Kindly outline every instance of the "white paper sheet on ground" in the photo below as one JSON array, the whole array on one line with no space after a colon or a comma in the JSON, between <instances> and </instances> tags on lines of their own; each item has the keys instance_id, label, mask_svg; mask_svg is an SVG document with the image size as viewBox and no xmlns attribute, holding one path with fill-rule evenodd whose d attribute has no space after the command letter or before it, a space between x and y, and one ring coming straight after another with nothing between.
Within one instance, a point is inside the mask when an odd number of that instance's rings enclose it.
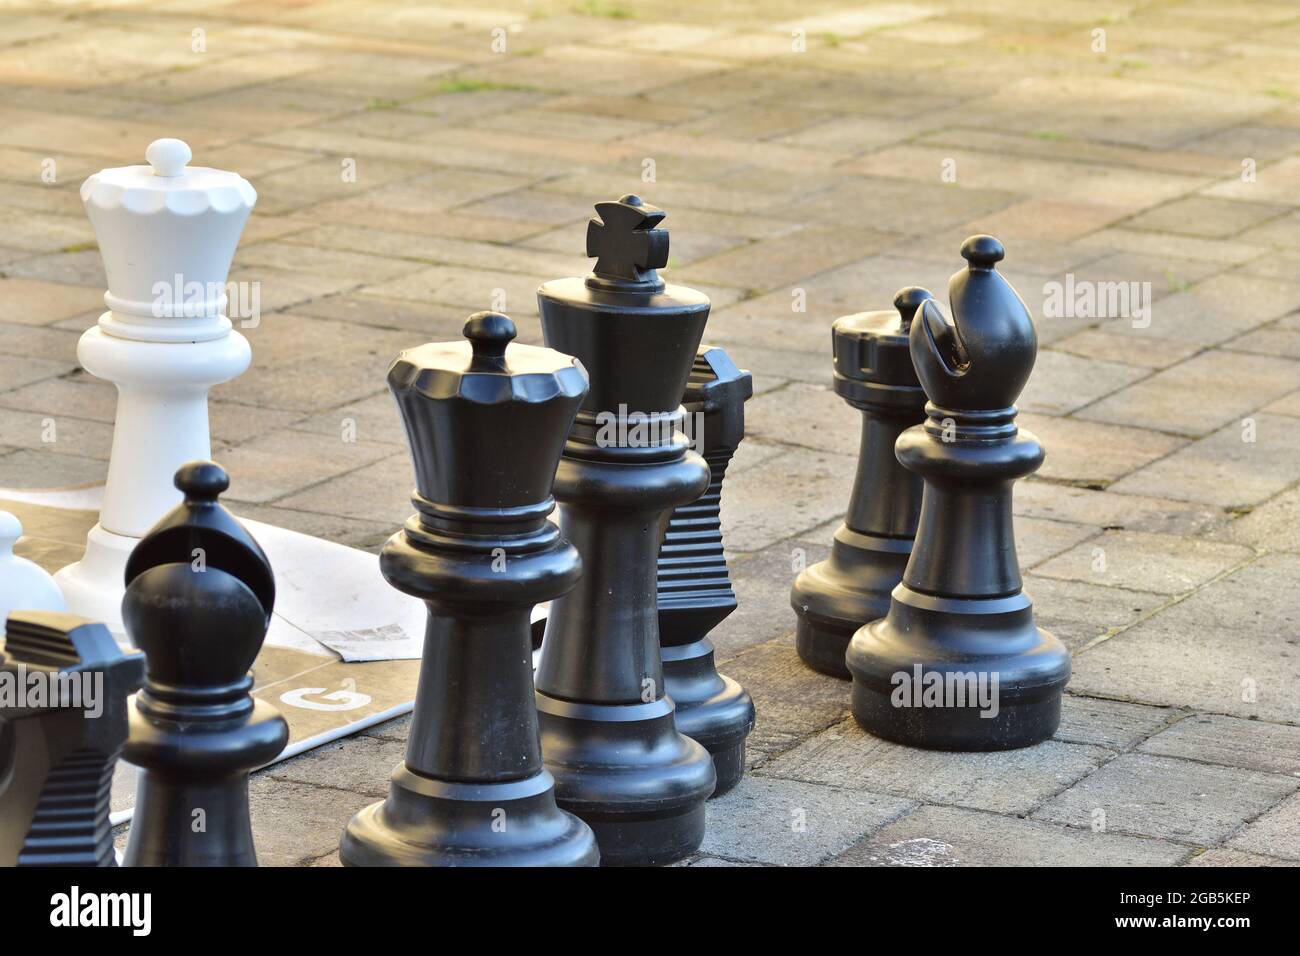
<instances>
[{"instance_id":1,"label":"white paper sheet on ground","mask_svg":"<svg viewBox=\"0 0 1300 956\"><path fill-rule=\"evenodd\" d=\"M418 659L422 651L426 612L423 603L390 587L379 572L377 556L333 542L248 519L241 519L268 556L276 579L276 598L274 615L266 643L327 655L333 650L346 662ZM57 508L99 510L104 486L96 485L69 489L35 490L0 489L0 498Z\"/></svg>"},{"instance_id":2,"label":"white paper sheet on ground","mask_svg":"<svg viewBox=\"0 0 1300 956\"><path fill-rule=\"evenodd\" d=\"M376 555L256 521L240 519L266 552L275 575L276 595L274 619L268 634L268 643L319 653L323 644L347 662L418 659L422 652L426 615L424 603L392 588L381 576Z\"/></svg>"}]
</instances>

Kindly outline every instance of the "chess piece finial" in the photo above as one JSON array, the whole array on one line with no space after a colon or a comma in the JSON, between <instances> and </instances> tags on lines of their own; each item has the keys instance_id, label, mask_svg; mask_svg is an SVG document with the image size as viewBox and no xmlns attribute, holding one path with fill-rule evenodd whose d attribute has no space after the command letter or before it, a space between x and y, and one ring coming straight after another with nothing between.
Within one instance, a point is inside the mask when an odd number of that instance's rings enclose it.
<instances>
[{"instance_id":1,"label":"chess piece finial","mask_svg":"<svg viewBox=\"0 0 1300 956\"><path fill-rule=\"evenodd\" d=\"M1027 307L994 267L1003 257L1002 245L989 235L968 238L961 250L969 265L949 280L952 320L931 300L922 301L908 333L910 354L928 399L925 422L901 433L895 447L898 462L925 481L916 539L900 584L892 592L887 615L855 632L845 658L853 679L852 708L855 718L873 734L911 745L946 750L994 750L1026 746L1050 737L1059 723L1061 696L1070 674L1070 655L1056 638L1036 626L1031 602L1021 589L1012 515L1012 483L1038 469L1044 452L1035 436L1016 427L1014 403L1032 370L1038 342Z\"/></svg>"},{"instance_id":2,"label":"chess piece finial","mask_svg":"<svg viewBox=\"0 0 1300 956\"><path fill-rule=\"evenodd\" d=\"M595 206L600 218L589 220L587 236L587 255L597 259L587 283L595 288L636 292L659 292L665 286L656 271L668 263L669 230L657 228L667 214L663 210L644 202L639 196L628 194L615 201L599 202Z\"/></svg>"},{"instance_id":3,"label":"chess piece finial","mask_svg":"<svg viewBox=\"0 0 1300 956\"><path fill-rule=\"evenodd\" d=\"M756 721L752 698L738 682L717 672L710 632L737 608L737 599L730 580L721 528L720 509L725 471L744 437L745 402L753 395L752 375L736 366L726 351L718 347L700 346L682 400L697 448L710 467L710 484L700 496L669 513L657 563L658 622L666 693L674 700L679 731L703 745L712 754L717 780L714 796L725 794L739 782L745 769L745 740Z\"/></svg>"},{"instance_id":4,"label":"chess piece finial","mask_svg":"<svg viewBox=\"0 0 1300 956\"><path fill-rule=\"evenodd\" d=\"M126 856L127 865L255 866L256 860L248 809L247 776L279 754L288 739L287 724L271 704L251 698L253 680L249 671L263 643L274 605L274 579L267 558L250 534L217 500L230 481L214 462L192 462L179 469L174 481L186 497L145 535L127 562L123 617L132 642L147 654L147 678L133 711L125 758L143 769ZM194 812L202 811L204 827L191 827Z\"/></svg>"},{"instance_id":5,"label":"chess piece finial","mask_svg":"<svg viewBox=\"0 0 1300 956\"><path fill-rule=\"evenodd\" d=\"M930 292L920 287L909 286L901 289L896 293L893 299L893 305L898 310L900 317L899 331L904 334L910 333L910 327L916 312L925 301L933 298Z\"/></svg>"},{"instance_id":6,"label":"chess piece finial","mask_svg":"<svg viewBox=\"0 0 1300 956\"><path fill-rule=\"evenodd\" d=\"M415 473L414 516L383 547L379 566L389 584L426 602L428 622L413 724L404 762L391 774L388 798L357 813L344 832L339 855L346 865L463 866L594 865L600 856L590 827L557 807L553 779L542 762L532 678L529 615L534 605L572 589L582 569L577 551L546 517L556 506L550 490L563 445L588 382L577 360L550 349L511 343L516 328L504 314L483 311L470 317L459 342L434 343L403 351L390 366L388 381L406 430Z\"/></svg>"},{"instance_id":7,"label":"chess piece finial","mask_svg":"<svg viewBox=\"0 0 1300 956\"><path fill-rule=\"evenodd\" d=\"M0 866L115 866L109 800L113 771L127 734L128 697L143 683L144 659L139 653L122 651L105 626L63 613L47 611L14 611L5 620L5 641L0 647L0 676L18 692L4 696L0 709Z\"/></svg>"},{"instance_id":8,"label":"chess piece finial","mask_svg":"<svg viewBox=\"0 0 1300 956\"><path fill-rule=\"evenodd\" d=\"M630 196L598 207L603 221L588 228L588 252L599 256L597 271L584 280L573 276L544 283L537 294L545 344L580 359L592 380L564 449L554 482L563 533L579 548L586 573L574 589L552 603L535 680L544 759L556 779L559 804L586 820L596 833L605 864L642 864L674 861L696 850L704 837L704 803L717 785L710 753L677 729L672 699L665 694L656 602L657 532L671 509L701 496L711 479L708 466L683 435L681 402L709 312L709 298L696 290L662 283L653 270L667 260L667 233L656 228L664 212Z\"/></svg>"},{"instance_id":9,"label":"chess piece finial","mask_svg":"<svg viewBox=\"0 0 1300 956\"><path fill-rule=\"evenodd\" d=\"M861 417L859 452L854 482L845 518L834 534L829 557L800 571L791 589L791 604L797 616L796 649L805 664L827 675L848 679L844 656L851 637L861 626L884 615L910 555L921 503L921 480L902 467L895 456L895 442L906 429L923 421L926 398L913 367L909 337L917 311L931 299L930 293L918 287L904 287L893 298L894 309L861 313L837 318L832 327L834 389Z\"/></svg>"},{"instance_id":10,"label":"chess piece finial","mask_svg":"<svg viewBox=\"0 0 1300 956\"><path fill-rule=\"evenodd\" d=\"M151 166L155 176L170 178L181 176L192 157L192 152L189 146L181 140L173 138L162 138L152 142L146 150L146 159Z\"/></svg>"},{"instance_id":11,"label":"chess piece finial","mask_svg":"<svg viewBox=\"0 0 1300 956\"><path fill-rule=\"evenodd\" d=\"M484 311L471 315L464 326L463 334L470 343L473 351L473 365L475 370L488 371L494 368L504 368L506 348L518 336L514 322L502 313Z\"/></svg>"},{"instance_id":12,"label":"chess piece finial","mask_svg":"<svg viewBox=\"0 0 1300 956\"><path fill-rule=\"evenodd\" d=\"M14 553L14 546L23 534L22 524L16 516L6 511L0 511L0 621L12 611L19 609L61 611L67 609L63 596L51 575L33 562Z\"/></svg>"}]
</instances>

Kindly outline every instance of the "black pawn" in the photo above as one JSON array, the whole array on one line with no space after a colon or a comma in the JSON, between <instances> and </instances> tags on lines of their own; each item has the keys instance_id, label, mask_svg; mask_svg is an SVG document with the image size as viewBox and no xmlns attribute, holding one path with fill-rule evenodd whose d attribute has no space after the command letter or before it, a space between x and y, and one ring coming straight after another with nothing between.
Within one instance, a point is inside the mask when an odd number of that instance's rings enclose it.
<instances>
[{"instance_id":1,"label":"black pawn","mask_svg":"<svg viewBox=\"0 0 1300 956\"><path fill-rule=\"evenodd\" d=\"M745 740L756 720L752 698L737 682L718 673L714 661L714 648L707 634L738 607L724 553L720 519L721 493L725 472L744 435L744 406L753 391L751 374L737 368L723 348L700 347L681 402L692 423L692 434L710 469L710 483L700 498L677 507L671 514L658 557L658 622L666 692L675 704L678 730L703 745L712 754L717 780L714 797L729 791L740 781L744 771Z\"/></svg>"},{"instance_id":2,"label":"black pawn","mask_svg":"<svg viewBox=\"0 0 1300 956\"><path fill-rule=\"evenodd\" d=\"M288 740L288 726L273 705L250 697L254 681L249 671L263 643L271 619L275 593L274 578L267 557L246 529L217 502L230 483L224 470L214 462L195 461L180 467L174 479L185 500L161 519L138 543L127 561L123 617L131 642L146 653L148 679L137 697L124 757L142 769L125 860L129 866L256 866L248 798L248 773L276 758Z\"/></svg>"},{"instance_id":3,"label":"black pawn","mask_svg":"<svg viewBox=\"0 0 1300 956\"><path fill-rule=\"evenodd\" d=\"M414 464L416 514L384 545L380 570L393 586L426 602L429 616L415 709L405 762L393 772L388 799L358 812L344 831L339 855L346 865L458 866L594 866L599 859L595 838L585 823L556 807L554 780L542 764L532 680L529 614L534 605L569 591L582 573L579 555L546 517L555 507L551 488L563 443L588 383L580 363L549 349L509 344L517 332L507 316L485 311L470 317L463 332L469 341L430 344L402 352L389 369L388 382L403 420Z\"/></svg>"},{"instance_id":4,"label":"black pawn","mask_svg":"<svg viewBox=\"0 0 1300 956\"><path fill-rule=\"evenodd\" d=\"M900 582L910 554L920 508L922 481L900 465L895 455L895 442L905 429L924 421L925 394L916 376L909 349L910 326L918 306L931 295L923 289L911 287L900 290L894 298L895 311L874 311L841 317L833 323L834 386L837 393L861 413L861 436L854 484L846 517L834 535L830 557L801 571L791 590L791 603L797 615L796 648L803 662L824 674L849 679L844 656L851 636L862 626L887 614L892 590Z\"/></svg>"},{"instance_id":5,"label":"black pawn","mask_svg":"<svg viewBox=\"0 0 1300 956\"><path fill-rule=\"evenodd\" d=\"M17 610L9 615L0 663L0 677L15 694L0 707L0 866L115 866L109 800L114 767L127 735L127 699L144 681L144 656L121 650L106 627L65 613Z\"/></svg>"},{"instance_id":6,"label":"black pawn","mask_svg":"<svg viewBox=\"0 0 1300 956\"><path fill-rule=\"evenodd\" d=\"M709 300L696 290L666 285L655 271L667 262L668 232L657 228L665 213L633 196L595 206L601 218L589 224L587 252L598 259L591 276L548 281L537 292L545 341L549 346L578 357L591 374L591 386L564 449L555 480L562 533L579 548L585 571L575 590L552 604L536 681L543 755L556 780L560 804L585 819L597 834L603 864L669 863L694 851L704 839L704 803L717 782L709 752L677 730L672 699L666 696L658 630L656 561L666 512L701 495L710 481L709 468L682 434L680 403L708 314Z\"/></svg>"},{"instance_id":7,"label":"black pawn","mask_svg":"<svg viewBox=\"0 0 1300 956\"><path fill-rule=\"evenodd\" d=\"M1032 371L1037 349L1036 332L1025 304L994 268L1005 252L992 236L974 236L961 246L970 267L953 275L949 285L952 320L932 301L924 301L911 326L910 345L914 366L929 399L926 423L907 430L896 443L899 462L925 479L920 519L911 557L886 617L857 631L846 655L853 680L852 710L859 723L873 734L913 746L951 750L996 750L1026 746L1050 737L1059 724L1061 696L1070 674L1070 655L1056 638L1036 626L1030 600L1021 590L1012 516L1012 485L1040 467L1045 452L1032 434L1017 430L1015 402Z\"/></svg>"}]
</instances>

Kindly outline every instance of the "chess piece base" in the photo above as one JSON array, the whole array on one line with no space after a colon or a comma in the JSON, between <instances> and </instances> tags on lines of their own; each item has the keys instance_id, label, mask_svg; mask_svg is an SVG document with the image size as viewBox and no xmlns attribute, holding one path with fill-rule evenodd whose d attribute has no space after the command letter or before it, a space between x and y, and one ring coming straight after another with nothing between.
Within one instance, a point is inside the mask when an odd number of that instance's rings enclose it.
<instances>
[{"instance_id":1,"label":"chess piece base","mask_svg":"<svg viewBox=\"0 0 1300 956\"><path fill-rule=\"evenodd\" d=\"M851 676L845 662L845 654L851 638L862 626L885 616L889 609L891 592L901 579L912 549L912 539L862 534L842 524L835 533L830 558L807 568L798 575L791 591L791 603L798 618L796 629L796 649L803 662L818 672L846 680Z\"/></svg>"},{"instance_id":2,"label":"chess piece base","mask_svg":"<svg viewBox=\"0 0 1300 956\"><path fill-rule=\"evenodd\" d=\"M661 647L666 694L674 701L677 730L706 748L713 759L717 780L712 796L717 797L729 791L740 781L744 771L745 739L754 726L755 709L750 695L735 681L717 672L714 662L714 647L707 638L690 644Z\"/></svg>"},{"instance_id":3,"label":"chess piece base","mask_svg":"<svg viewBox=\"0 0 1300 956\"><path fill-rule=\"evenodd\" d=\"M896 590L888 616L857 631L845 656L853 681L851 709L859 724L874 735L919 748L960 751L989 751L1026 747L1051 737L1059 723L1061 699L1071 668L1068 650L1053 636L1035 626L1031 602L1021 592L1005 598L954 599L931 596L901 586ZM933 701L927 702L925 689L932 681L941 687ZM982 700L975 687L984 687Z\"/></svg>"},{"instance_id":4,"label":"chess piece base","mask_svg":"<svg viewBox=\"0 0 1300 956\"><path fill-rule=\"evenodd\" d=\"M71 613L104 623L120 645L127 646L129 641L121 615L121 605L125 588L124 579L127 560L140 539L109 532L97 523L88 533L86 549L81 560L59 570L54 577Z\"/></svg>"},{"instance_id":5,"label":"chess piece base","mask_svg":"<svg viewBox=\"0 0 1300 956\"><path fill-rule=\"evenodd\" d=\"M714 765L707 749L676 730L672 698L664 697L647 703L605 704L559 700L540 692L536 694L542 746L547 768L555 776L557 803L589 824L599 844L602 865L652 865L672 863L695 852L703 842L705 818L704 804L717 785Z\"/></svg>"},{"instance_id":6,"label":"chess piece base","mask_svg":"<svg viewBox=\"0 0 1300 956\"><path fill-rule=\"evenodd\" d=\"M552 776L544 771L526 779L491 783L462 783L425 778L403 765L394 770L389 798L359 811L344 829L339 856L346 866L471 866L511 867L596 866L601 858L592 831L575 817L557 807Z\"/></svg>"}]
</instances>

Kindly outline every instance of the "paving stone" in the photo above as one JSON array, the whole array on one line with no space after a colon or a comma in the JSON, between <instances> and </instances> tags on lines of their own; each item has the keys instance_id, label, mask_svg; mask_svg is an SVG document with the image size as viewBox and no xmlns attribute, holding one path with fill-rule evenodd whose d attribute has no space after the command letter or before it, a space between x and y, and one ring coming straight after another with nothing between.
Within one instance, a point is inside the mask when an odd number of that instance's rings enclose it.
<instances>
[{"instance_id":1,"label":"paving stone","mask_svg":"<svg viewBox=\"0 0 1300 956\"><path fill-rule=\"evenodd\" d=\"M1233 849L1293 860L1300 860L1300 795L1293 795L1285 801L1261 816L1228 841L1228 846Z\"/></svg>"},{"instance_id":2,"label":"paving stone","mask_svg":"<svg viewBox=\"0 0 1300 956\"><path fill-rule=\"evenodd\" d=\"M1168 602L1169 596L1071 580L1042 577L1031 572L1023 577L1023 590L1033 600L1038 624L1055 635L1072 651L1077 651L1098 638L1128 626Z\"/></svg>"},{"instance_id":3,"label":"paving stone","mask_svg":"<svg viewBox=\"0 0 1300 956\"><path fill-rule=\"evenodd\" d=\"M1252 551L1243 547L1208 541L1181 539L1176 544L1166 536L1129 531L1109 531L1033 569L1039 577L1059 578L1171 595L1190 591L1252 556Z\"/></svg>"},{"instance_id":4,"label":"paving stone","mask_svg":"<svg viewBox=\"0 0 1300 956\"><path fill-rule=\"evenodd\" d=\"M261 775L250 780L249 793L252 823L259 866L295 866L303 861L318 859L336 851L343 829L354 814L375 801L373 796L330 787L318 787L292 783Z\"/></svg>"},{"instance_id":5,"label":"paving stone","mask_svg":"<svg viewBox=\"0 0 1300 956\"><path fill-rule=\"evenodd\" d=\"M318 787L349 791L381 798L387 795L391 771L405 759L405 742L391 739L358 737L339 740L322 746L267 768L264 775L274 779ZM340 831L347 820L339 822Z\"/></svg>"},{"instance_id":6,"label":"paving stone","mask_svg":"<svg viewBox=\"0 0 1300 956\"><path fill-rule=\"evenodd\" d=\"M1092 744L1116 751L1129 750L1179 717L1181 713L1171 708L1152 707L1067 693L1063 699L1061 723L1053 739L1076 743Z\"/></svg>"},{"instance_id":7,"label":"paving stone","mask_svg":"<svg viewBox=\"0 0 1300 956\"><path fill-rule=\"evenodd\" d=\"M1026 411L1056 415L1068 414L1147 376L1147 370L1128 365L1081 357L1064 352L1049 350L1040 350L1033 373L1017 404Z\"/></svg>"},{"instance_id":8,"label":"paving stone","mask_svg":"<svg viewBox=\"0 0 1300 956\"><path fill-rule=\"evenodd\" d=\"M829 553L829 535L824 543L796 542L780 542L761 551L729 555L728 560L733 586L738 602L738 608L710 633L718 663L723 663L746 648L769 641L793 630L797 620L790 605L790 588L797 573L795 569L824 559Z\"/></svg>"},{"instance_id":9,"label":"paving stone","mask_svg":"<svg viewBox=\"0 0 1300 956\"><path fill-rule=\"evenodd\" d=\"M831 861L834 866L908 866L933 867L983 866L1174 866L1189 855L1189 848L1174 843L1057 826L1017 818L950 807L923 806L888 825Z\"/></svg>"},{"instance_id":10,"label":"paving stone","mask_svg":"<svg viewBox=\"0 0 1300 956\"><path fill-rule=\"evenodd\" d=\"M1208 196L1192 196L1168 203L1130 219L1124 225L1129 228L1199 236L1209 238L1228 239L1255 225L1289 211L1286 206L1264 202L1233 202Z\"/></svg>"},{"instance_id":11,"label":"paving stone","mask_svg":"<svg viewBox=\"0 0 1300 956\"><path fill-rule=\"evenodd\" d=\"M0 486L21 489L44 489L88 484L102 481L106 478L108 465L107 457L86 457L75 454L67 454L51 445L38 449L23 448L9 451L0 458Z\"/></svg>"},{"instance_id":12,"label":"paving stone","mask_svg":"<svg viewBox=\"0 0 1300 956\"><path fill-rule=\"evenodd\" d=\"M1073 692L1162 705L1191 707L1199 710L1284 723L1300 723L1300 657L1295 650L1300 644L1300 596L1293 584L1300 572L1300 557L1282 553L1265 556L1143 620L1115 638L1100 643L1074 656L1071 688Z\"/></svg>"},{"instance_id":13,"label":"paving stone","mask_svg":"<svg viewBox=\"0 0 1300 956\"><path fill-rule=\"evenodd\" d=\"M1031 479L1017 483L1014 500L1015 514L1080 523L1089 523L1110 529L1125 529L1175 535L1195 535L1205 533L1227 522L1228 516L1218 509L1208 505L1079 488Z\"/></svg>"},{"instance_id":14,"label":"paving stone","mask_svg":"<svg viewBox=\"0 0 1300 956\"><path fill-rule=\"evenodd\" d=\"M1002 813L1025 814L1048 797L1068 787L1113 755L1101 747L1049 741L1025 749L992 753L946 753L908 748L866 734L851 718L838 723L758 770L763 775L896 795L926 802L947 804ZM1008 779L1016 780L1014 789L1004 785Z\"/></svg>"},{"instance_id":15,"label":"paving stone","mask_svg":"<svg viewBox=\"0 0 1300 956\"><path fill-rule=\"evenodd\" d=\"M1256 508L1225 526L1216 534L1224 539L1259 548L1278 550L1300 551L1300 488L1292 488Z\"/></svg>"},{"instance_id":16,"label":"paving stone","mask_svg":"<svg viewBox=\"0 0 1300 956\"><path fill-rule=\"evenodd\" d=\"M1093 328L1088 328L1057 340L1052 345L1057 350L1087 357L1125 363L1152 369L1162 369L1178 363L1200 351L1202 347L1199 343L1166 339L1143 339L1118 332L1113 323L1106 323Z\"/></svg>"},{"instance_id":17,"label":"paving stone","mask_svg":"<svg viewBox=\"0 0 1300 956\"><path fill-rule=\"evenodd\" d=\"M800 866L812 866L844 850L864 835L913 808L917 804L906 799L799 782L750 776L731 792L706 804L707 821L702 852L734 860Z\"/></svg>"},{"instance_id":18,"label":"paving stone","mask_svg":"<svg viewBox=\"0 0 1300 956\"><path fill-rule=\"evenodd\" d=\"M747 759L751 765L757 765L793 747L803 740L841 721L848 712L848 686L845 682L814 672L799 659L791 637L772 641L747 649L726 662L724 672L745 687L753 697L758 717L754 728L747 740Z\"/></svg>"},{"instance_id":19,"label":"paving stone","mask_svg":"<svg viewBox=\"0 0 1300 956\"><path fill-rule=\"evenodd\" d=\"M1300 472L1300 448L1295 421L1285 416L1256 412L1225 426L1216 432L1132 473L1112 486L1116 492L1163 496L1175 499L1204 502L1235 510L1259 504L1288 487Z\"/></svg>"},{"instance_id":20,"label":"paving stone","mask_svg":"<svg viewBox=\"0 0 1300 956\"><path fill-rule=\"evenodd\" d=\"M1097 527L1023 516L1015 522L1016 551L1022 570L1031 568L1093 537L1100 532Z\"/></svg>"},{"instance_id":21,"label":"paving stone","mask_svg":"<svg viewBox=\"0 0 1300 956\"><path fill-rule=\"evenodd\" d=\"M1211 714L1198 714L1183 719L1145 741L1138 749L1144 752L1248 769L1300 776L1300 728Z\"/></svg>"},{"instance_id":22,"label":"paving stone","mask_svg":"<svg viewBox=\"0 0 1300 956\"><path fill-rule=\"evenodd\" d=\"M1247 820L1252 819L1299 787L1300 781L1254 771L1220 767L1146 754L1123 754L1052 799L1031 815L1033 819L1090 829L1103 812L1105 832L1137 834L1205 846L1224 840Z\"/></svg>"},{"instance_id":23,"label":"paving stone","mask_svg":"<svg viewBox=\"0 0 1300 956\"><path fill-rule=\"evenodd\" d=\"M847 507L856 465L856 454L846 455L800 449L794 449L765 460L761 469L746 470L728 478L729 492L723 499L724 520L727 524L726 545L737 552L760 550L778 540L814 527L842 514Z\"/></svg>"},{"instance_id":24,"label":"paving stone","mask_svg":"<svg viewBox=\"0 0 1300 956\"><path fill-rule=\"evenodd\" d=\"M793 381L783 388L752 398L746 407L746 434L769 441L857 456L863 416L830 388Z\"/></svg>"},{"instance_id":25,"label":"paving stone","mask_svg":"<svg viewBox=\"0 0 1300 956\"><path fill-rule=\"evenodd\" d=\"M44 325L97 308L103 310L103 289L95 290L85 287L38 279L7 277L0 279L0 322L30 325Z\"/></svg>"},{"instance_id":26,"label":"paving stone","mask_svg":"<svg viewBox=\"0 0 1300 956\"><path fill-rule=\"evenodd\" d=\"M413 481L409 459L400 454L394 454L365 467L330 479L278 500L277 505L290 509L329 513L390 526L394 531L403 526L412 509L410 495Z\"/></svg>"},{"instance_id":27,"label":"paving stone","mask_svg":"<svg viewBox=\"0 0 1300 956\"><path fill-rule=\"evenodd\" d=\"M281 429L236 446L213 449L231 476L230 494L234 499L260 503L266 503L320 483L332 477L361 469L383 458L404 454L392 445L359 440L348 440L347 436L303 432L292 429Z\"/></svg>"},{"instance_id":28,"label":"paving stone","mask_svg":"<svg viewBox=\"0 0 1300 956\"><path fill-rule=\"evenodd\" d=\"M1300 363L1276 358L1210 350L1105 398L1079 412L1079 418L1144 427L1193 436L1206 434L1241 417L1262 405L1292 390L1300 376Z\"/></svg>"},{"instance_id":29,"label":"paving stone","mask_svg":"<svg viewBox=\"0 0 1300 956\"><path fill-rule=\"evenodd\" d=\"M1104 485L1169 454L1187 443L1185 439L1148 430L1096 423L1075 418L1022 414L1017 419L1018 426L1035 434L1046 450L1045 462L1037 473L1040 477Z\"/></svg>"}]
</instances>

